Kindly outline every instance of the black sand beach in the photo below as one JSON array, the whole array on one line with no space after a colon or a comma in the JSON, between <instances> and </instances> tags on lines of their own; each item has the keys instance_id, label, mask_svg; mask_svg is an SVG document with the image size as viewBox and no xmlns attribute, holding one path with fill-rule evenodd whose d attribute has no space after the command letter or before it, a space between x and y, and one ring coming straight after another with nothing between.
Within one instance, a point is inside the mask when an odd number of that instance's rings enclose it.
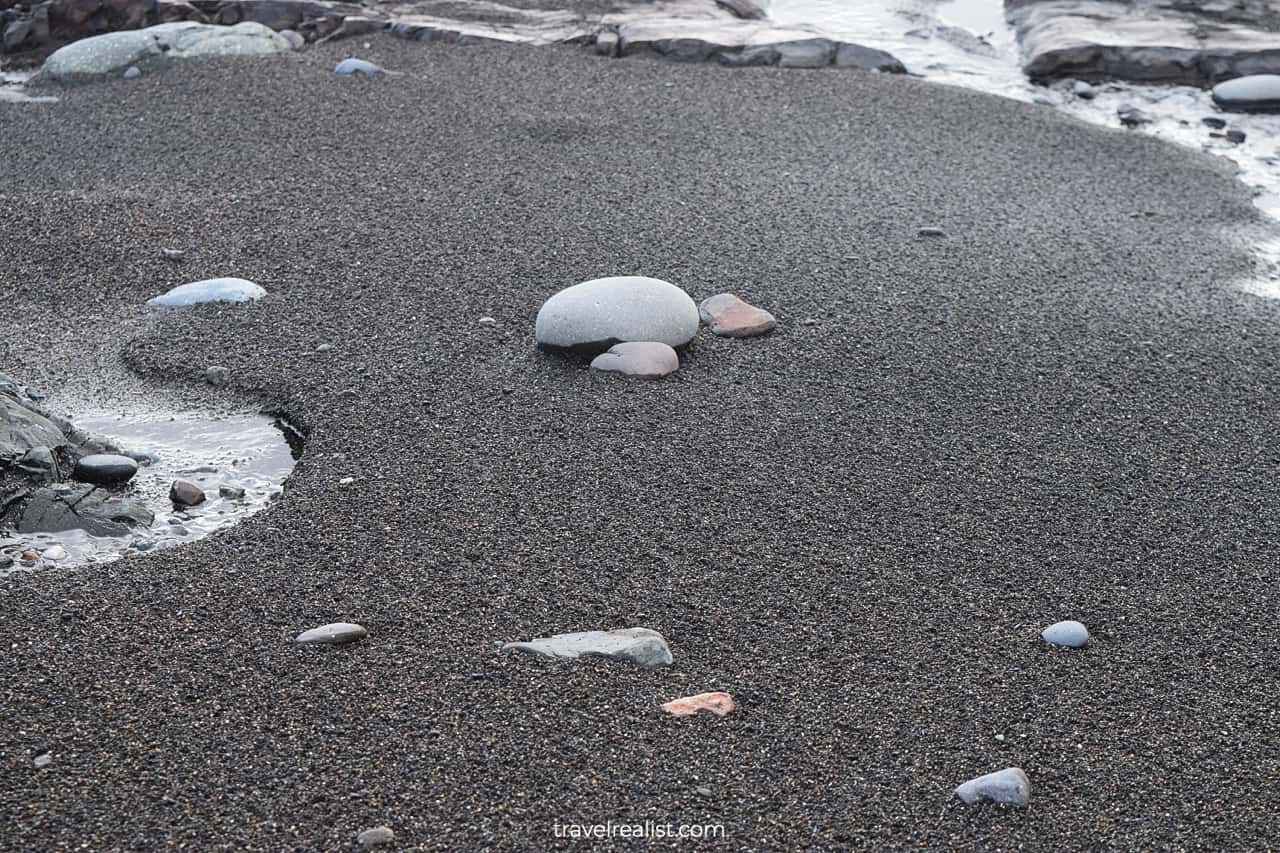
<instances>
[{"instance_id":1,"label":"black sand beach","mask_svg":"<svg viewBox=\"0 0 1280 853\"><path fill-rule=\"evenodd\" d=\"M1250 263L1237 238L1261 227L1245 190L1214 161L1144 137L1083 126L1044 109L896 76L607 61L574 49L425 46L379 37L267 60L192 63L149 76L62 90L58 105L0 105L0 369L37 384L107 390L129 370L164 388L195 382L210 363L230 367L229 394L285 410L309 435L280 503L224 534L142 559L0 579L0 848L343 850L368 826L391 825L403 850L544 850L572 847L555 823L723 824L721 841L613 841L617 849L1263 848L1280 844L1275 423L1280 306L1236 290ZM645 384L603 377L534 349L533 317L547 295L582 280L626 272L669 279L699 299L729 289L779 316L772 336L742 342L700 336L672 379ZM494 642L623 625L656 628L669 640L676 663L656 672L593 659L564 664L495 652ZM147 313L142 302L175 284L224 274L256 280L270 292L260 304ZM1030 808L964 807L950 793L960 781L1016 764L1034 783ZM668 718L659 703L702 690L729 690L740 708L724 720ZM340 619L365 624L370 638L344 649L294 647L297 632ZM1048 647L1038 632L1060 618L1086 622L1094 638L1084 651ZM353 52L405 75L341 79L332 64ZM160 258L162 245L189 250L182 267ZM944 227L946 239L917 238L920 226Z\"/></svg>"}]
</instances>

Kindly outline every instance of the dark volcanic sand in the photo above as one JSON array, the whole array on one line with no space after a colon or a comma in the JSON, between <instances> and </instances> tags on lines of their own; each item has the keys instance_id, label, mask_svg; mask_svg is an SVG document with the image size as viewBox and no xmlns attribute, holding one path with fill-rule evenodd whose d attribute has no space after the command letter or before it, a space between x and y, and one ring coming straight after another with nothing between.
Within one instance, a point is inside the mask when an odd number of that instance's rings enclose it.
<instances>
[{"instance_id":1,"label":"dark volcanic sand","mask_svg":"<svg viewBox=\"0 0 1280 853\"><path fill-rule=\"evenodd\" d=\"M0 105L0 284L0 353L11 372L52 385L97 346L154 380L195 382L208 363L229 366L234 391L285 407L311 436L282 502L235 529L178 550L93 568L0 580L0 845L13 848L335 849L385 822L406 846L445 850L554 848L553 822L724 823L723 849L896 848L1261 847L1280 843L1275 421L1280 306L1233 289L1250 262L1221 232L1258 227L1245 190L1211 161L1144 137L1081 126L1048 110L898 77L600 60L574 49L428 47L379 38L368 51L349 41L278 59L185 65L157 75L66 90L59 105ZM701 336L673 379L648 384L603 377L535 350L532 318L550 292L588 278L630 272L669 279L699 299L729 289L779 316L773 336L741 342ZM663 631L677 660L668 670L498 655L492 641L634 624ZM257 306L176 312L144 324L141 302L175 283L215 274L254 278L271 294ZM961 780L1013 764L1025 768L1035 785L1029 810L961 806L949 793ZM668 718L658 703L717 688L732 692L740 709L725 720ZM293 647L295 633L337 619L364 623L371 637L345 649ZM1065 617L1085 621L1095 638L1083 652L1046 647L1038 631ZM351 79L330 70L353 52L407 76ZM183 268L159 258L161 245L189 249ZM921 225L946 228L946 240L917 238ZM31 767L39 749L53 749L51 768Z\"/></svg>"}]
</instances>

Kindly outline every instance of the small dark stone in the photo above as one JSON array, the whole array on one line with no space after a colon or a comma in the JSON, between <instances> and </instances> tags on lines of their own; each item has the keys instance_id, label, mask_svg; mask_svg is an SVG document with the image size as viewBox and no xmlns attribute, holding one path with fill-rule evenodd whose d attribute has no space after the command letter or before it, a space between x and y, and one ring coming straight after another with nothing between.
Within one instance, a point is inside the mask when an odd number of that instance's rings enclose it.
<instances>
[{"instance_id":1,"label":"small dark stone","mask_svg":"<svg viewBox=\"0 0 1280 853\"><path fill-rule=\"evenodd\" d=\"M1214 129L1222 129L1226 127L1227 122L1221 118L1213 117L1205 117L1201 119L1202 124Z\"/></svg>"},{"instance_id":2,"label":"small dark stone","mask_svg":"<svg viewBox=\"0 0 1280 853\"><path fill-rule=\"evenodd\" d=\"M245 497L246 492L243 488L226 485L219 486L219 494L221 498L236 499L240 499Z\"/></svg>"},{"instance_id":3,"label":"small dark stone","mask_svg":"<svg viewBox=\"0 0 1280 853\"><path fill-rule=\"evenodd\" d=\"M206 499L205 493L196 485L188 481L180 480L175 480L171 486L169 496L172 503L178 507L194 506L203 503Z\"/></svg>"},{"instance_id":4,"label":"small dark stone","mask_svg":"<svg viewBox=\"0 0 1280 853\"><path fill-rule=\"evenodd\" d=\"M923 237L945 237L946 233L943 229L934 227L923 227L918 230L918 236Z\"/></svg>"},{"instance_id":5,"label":"small dark stone","mask_svg":"<svg viewBox=\"0 0 1280 853\"><path fill-rule=\"evenodd\" d=\"M1225 138L1230 142L1237 144L1243 143L1247 137L1246 133L1243 131L1233 129L1225 131Z\"/></svg>"}]
</instances>

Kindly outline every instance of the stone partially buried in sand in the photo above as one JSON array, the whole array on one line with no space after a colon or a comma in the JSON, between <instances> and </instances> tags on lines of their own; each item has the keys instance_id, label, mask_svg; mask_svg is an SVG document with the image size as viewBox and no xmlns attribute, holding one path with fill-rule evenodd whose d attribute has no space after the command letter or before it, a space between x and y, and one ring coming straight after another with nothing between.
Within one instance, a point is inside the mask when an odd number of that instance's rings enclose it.
<instances>
[{"instance_id":1,"label":"stone partially buried in sand","mask_svg":"<svg viewBox=\"0 0 1280 853\"><path fill-rule=\"evenodd\" d=\"M647 667L658 667L671 664L673 659L667 643L660 633L646 628L630 628L605 631L591 631L556 635L525 642L511 642L503 644L502 651L516 651L554 658L575 659L584 656L597 656L634 663Z\"/></svg>"},{"instance_id":2,"label":"stone partially buried in sand","mask_svg":"<svg viewBox=\"0 0 1280 853\"><path fill-rule=\"evenodd\" d=\"M720 691L703 693L670 701L661 706L662 710L676 716L692 716L702 711L706 711L718 717L725 717L735 709L735 705L730 694Z\"/></svg>"},{"instance_id":3,"label":"stone partially buried in sand","mask_svg":"<svg viewBox=\"0 0 1280 853\"><path fill-rule=\"evenodd\" d=\"M122 73L126 68L201 57L271 55L291 50L289 41L260 23L242 22L229 27L191 22L171 22L143 29L114 32L74 41L51 54L41 68L39 76L58 81L80 80Z\"/></svg>"},{"instance_id":4,"label":"stone partially buried in sand","mask_svg":"<svg viewBox=\"0 0 1280 853\"><path fill-rule=\"evenodd\" d=\"M635 378L654 379L666 376L676 371L679 366L679 359L675 350L666 344L655 342L629 342L615 345L594 359L590 366L592 370L608 373L615 373Z\"/></svg>"},{"instance_id":5,"label":"stone partially buried in sand","mask_svg":"<svg viewBox=\"0 0 1280 853\"><path fill-rule=\"evenodd\" d=\"M147 304L154 306L181 307L214 302L229 302L236 303L254 301L266 295L266 291L254 282L239 278L227 277L192 282L175 287L164 294L148 300Z\"/></svg>"},{"instance_id":6,"label":"stone partially buried in sand","mask_svg":"<svg viewBox=\"0 0 1280 853\"><path fill-rule=\"evenodd\" d=\"M340 622L327 624L304 632L295 638L295 643L305 645L340 645L360 640L367 636L367 631L363 626L353 623Z\"/></svg>"},{"instance_id":7,"label":"stone partially buried in sand","mask_svg":"<svg viewBox=\"0 0 1280 853\"><path fill-rule=\"evenodd\" d=\"M536 318L535 333L538 346L550 351L569 350L595 355L618 343L628 342L655 341L677 348L686 344L697 334L699 322L697 307L687 293L675 285L658 279L636 276L619 276L592 280L561 290L545 301Z\"/></svg>"},{"instance_id":8,"label":"stone partially buried in sand","mask_svg":"<svg viewBox=\"0 0 1280 853\"><path fill-rule=\"evenodd\" d=\"M1042 631L1042 636L1044 640L1054 645L1076 648L1084 647L1088 643L1089 633L1085 625L1075 620L1066 620L1051 625Z\"/></svg>"},{"instance_id":9,"label":"stone partially buried in sand","mask_svg":"<svg viewBox=\"0 0 1280 853\"><path fill-rule=\"evenodd\" d=\"M776 325L776 318L769 312L751 305L732 293L721 293L704 300L699 307L700 319L707 324L711 332L717 336L742 338L763 335L773 330Z\"/></svg>"},{"instance_id":10,"label":"stone partially buried in sand","mask_svg":"<svg viewBox=\"0 0 1280 853\"><path fill-rule=\"evenodd\" d=\"M1031 790L1031 784L1025 772L1019 768L1011 767L972 779L958 786L954 792L965 804L972 804L982 801L1021 806L1027 806Z\"/></svg>"},{"instance_id":11,"label":"stone partially buried in sand","mask_svg":"<svg viewBox=\"0 0 1280 853\"><path fill-rule=\"evenodd\" d=\"M339 62L335 67L335 73L342 75L367 75L380 74L384 73L384 69L375 64L359 58L348 58Z\"/></svg>"}]
</instances>

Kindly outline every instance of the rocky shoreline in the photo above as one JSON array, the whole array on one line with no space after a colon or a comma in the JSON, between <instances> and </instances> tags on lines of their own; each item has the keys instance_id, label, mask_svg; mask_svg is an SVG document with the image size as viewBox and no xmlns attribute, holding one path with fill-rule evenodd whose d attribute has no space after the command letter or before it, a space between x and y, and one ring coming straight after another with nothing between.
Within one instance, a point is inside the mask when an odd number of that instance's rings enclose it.
<instances>
[{"instance_id":1,"label":"rocky shoreline","mask_svg":"<svg viewBox=\"0 0 1280 853\"><path fill-rule=\"evenodd\" d=\"M32 65L59 45L93 35L178 22L226 25L257 23L297 39L299 45L364 35L382 30L413 41L462 44L515 41L536 44L582 44L606 56L652 55L676 61L716 61L731 65L846 66L903 73L903 62L877 47L829 39L769 24L767 7L745 0L669 0L625 3L596 0L571 6L547 0L510 7L492 3L461 4L444 0L364 4L314 0L42 0L0 0L0 52L13 66ZM1024 72L1034 80L1068 79L1210 86L1233 77L1280 71L1280 13L1268 2L1190 5L1174 0L1137 5L1130 0L1006 0L1006 10L1025 55Z\"/></svg>"}]
</instances>

